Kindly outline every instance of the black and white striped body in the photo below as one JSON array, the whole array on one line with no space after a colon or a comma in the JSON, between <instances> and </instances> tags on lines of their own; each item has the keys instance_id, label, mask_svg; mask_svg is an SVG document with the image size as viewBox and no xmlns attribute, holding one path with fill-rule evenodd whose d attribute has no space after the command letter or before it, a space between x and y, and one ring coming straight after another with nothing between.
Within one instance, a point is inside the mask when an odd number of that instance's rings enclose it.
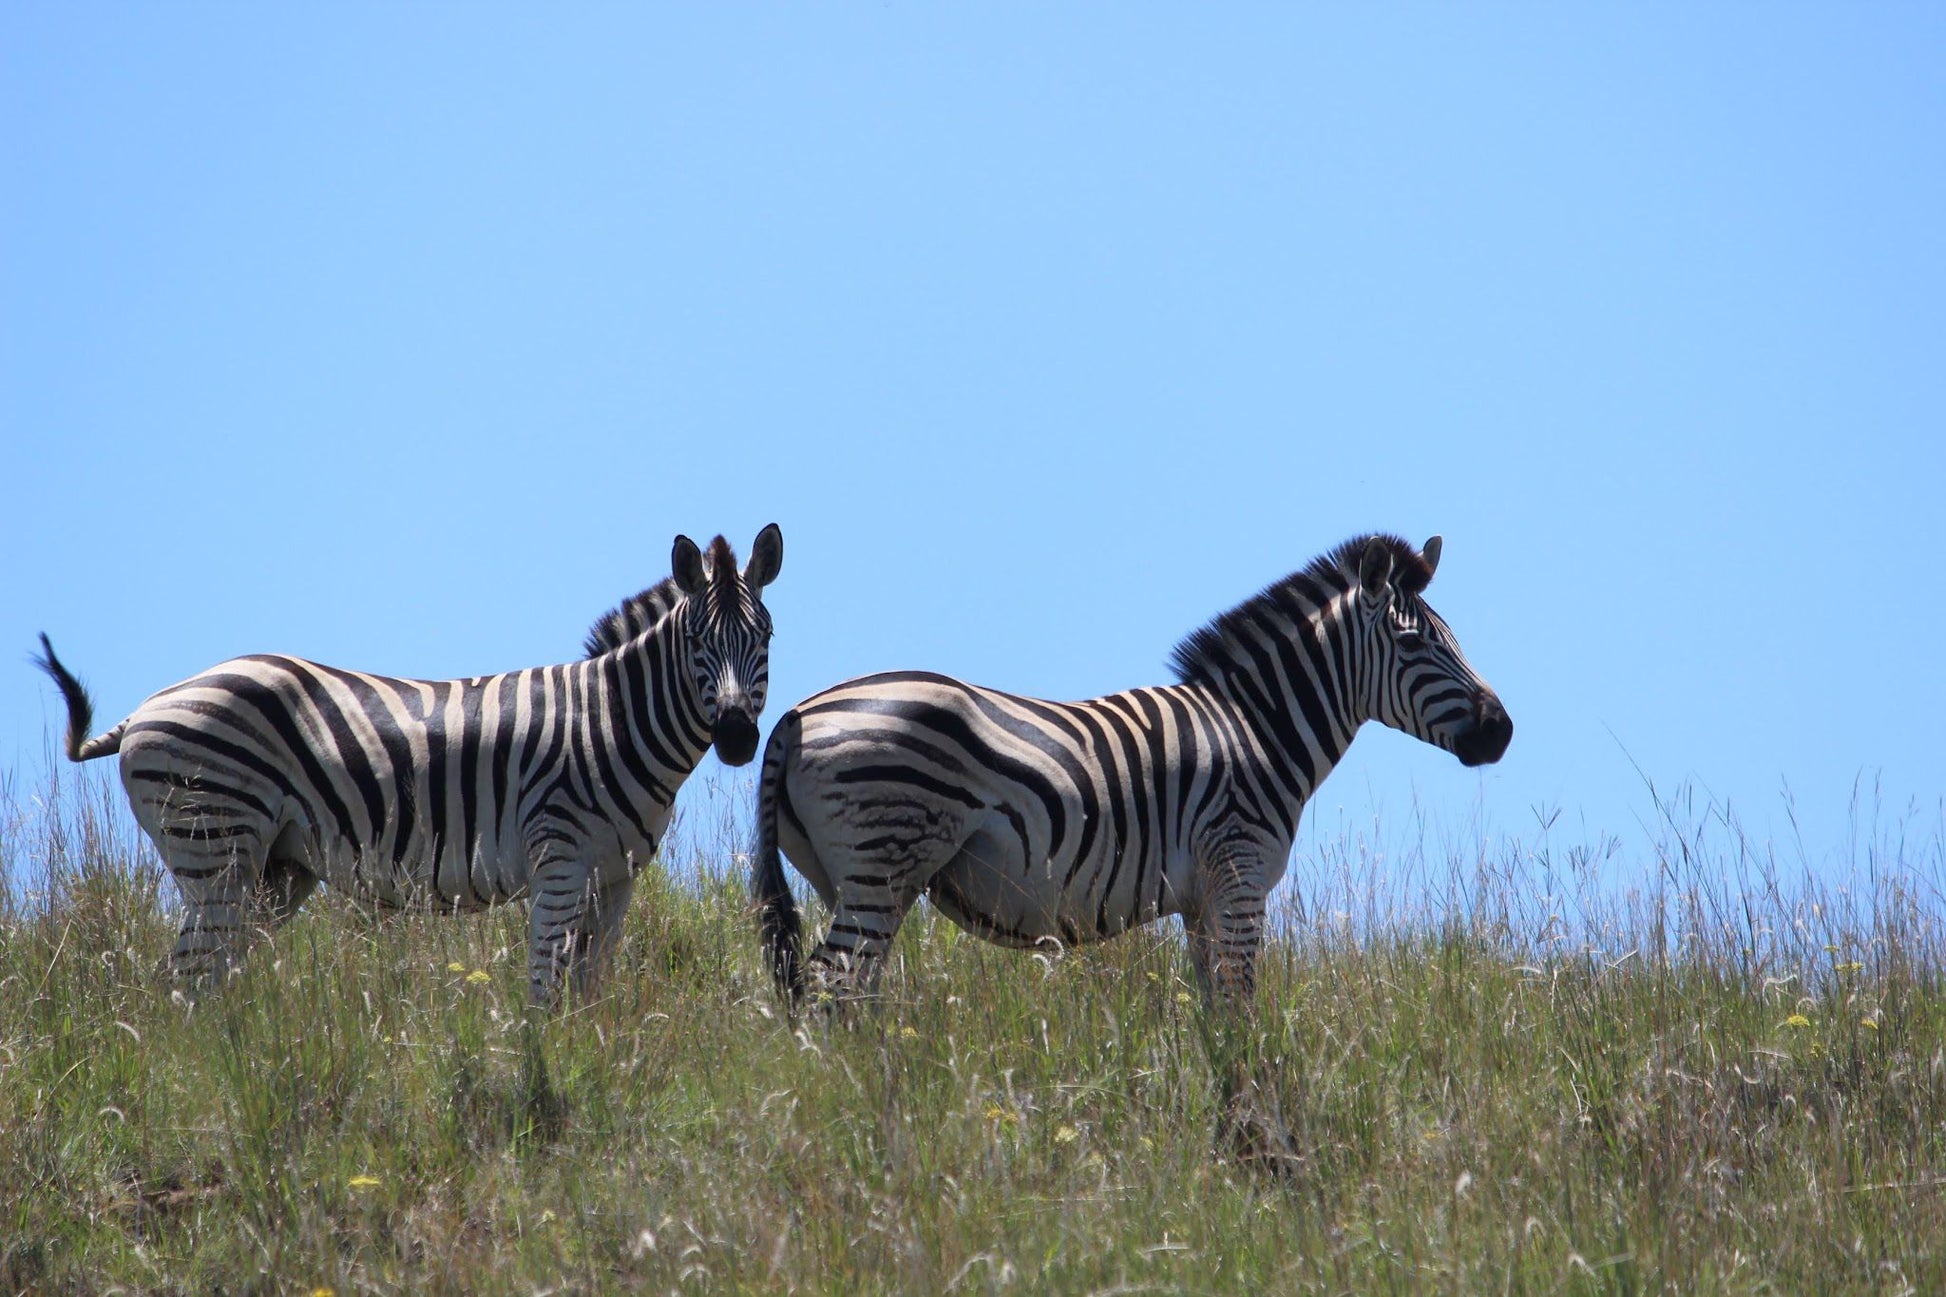
<instances>
[{"instance_id":1,"label":"black and white striped body","mask_svg":"<svg viewBox=\"0 0 1946 1297\"><path fill-rule=\"evenodd\" d=\"M121 776L136 815L179 882L186 918L171 961L177 972L200 979L231 966L258 928L284 921L320 881L387 907L459 913L531 897L530 986L536 1000L552 1001L565 971L583 986L618 933L636 871L658 849L677 789L714 741L727 761L750 759L767 681L768 616L757 597L781 560L781 542L767 529L743 575L720 537L704 555L685 539L677 542L678 595L647 628L583 661L463 680L403 681L267 654L233 659L153 696L106 736L69 746L76 760L120 751ZM48 651L46 663L73 704L78 688Z\"/></svg>"},{"instance_id":2,"label":"black and white striped body","mask_svg":"<svg viewBox=\"0 0 1946 1297\"><path fill-rule=\"evenodd\" d=\"M1253 734L1218 696L1195 686L1147 688L1071 704L1011 695L928 673L888 673L848 682L800 703L779 725L779 844L829 904L841 905L848 883L857 909L869 910L875 875L854 870L833 875L826 863L865 856L899 875L887 892L923 890L940 910L967 928L1002 944L1025 947L1052 941L1070 945L1106 938L1196 903L1201 891L1196 859L1199 844L1241 840L1270 851L1291 838L1296 806L1249 776L1266 758ZM828 940L835 951L874 926L840 915Z\"/></svg>"},{"instance_id":3,"label":"black and white striped body","mask_svg":"<svg viewBox=\"0 0 1946 1297\"><path fill-rule=\"evenodd\" d=\"M764 757L756 890L779 977L796 989L796 916L777 857L787 856L833 910L833 923L810 962L813 981L841 992L866 987L908 908L922 895L964 928L1007 946L1100 941L1165 915L1183 915L1197 966L1210 989L1241 995L1251 988L1267 896L1284 874L1303 804L1344 754L1362 721L1377 718L1454 751L1471 765L1499 758L1512 733L1503 708L1460 655L1449 631L1419 596L1439 554L1384 537L1358 539L1226 615L1177 650L1182 682L1071 703L1047 703L920 672L879 675L845 683L802 702L781 719Z\"/></svg>"}]
</instances>

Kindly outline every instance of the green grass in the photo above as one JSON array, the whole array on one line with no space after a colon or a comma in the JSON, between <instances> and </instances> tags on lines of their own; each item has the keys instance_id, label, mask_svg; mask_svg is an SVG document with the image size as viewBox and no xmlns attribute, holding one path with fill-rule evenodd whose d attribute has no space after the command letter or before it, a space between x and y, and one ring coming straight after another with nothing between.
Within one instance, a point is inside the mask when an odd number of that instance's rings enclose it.
<instances>
[{"instance_id":1,"label":"green grass","mask_svg":"<svg viewBox=\"0 0 1946 1297\"><path fill-rule=\"evenodd\" d=\"M1250 1055L1263 1107L1281 1113L1303 1164L1279 1171L1237 1153L1178 940L1164 928L1056 959L999 951L920 915L906 927L881 1007L848 1023L788 1023L776 1013L728 852L707 852L698 872L644 874L619 960L597 1001L538 1023L523 1013L523 914L379 922L325 896L221 993L188 1012L153 970L168 945L170 886L127 836L98 785L72 786L0 818L0 1290L277 1291L980 1291L1927 1292L1946 1290L1946 1012L1938 920L1912 897L1941 877L1939 848L1876 863L1869 897L1787 892L1737 859L1685 860L1700 834L1643 863L1651 895L1559 920L1553 861L1521 848L1429 870L1440 904L1373 903L1326 884L1268 952ZM1349 879L1363 866L1342 844L1326 854ZM1561 868L1585 880L1594 866L1578 855Z\"/></svg>"}]
</instances>

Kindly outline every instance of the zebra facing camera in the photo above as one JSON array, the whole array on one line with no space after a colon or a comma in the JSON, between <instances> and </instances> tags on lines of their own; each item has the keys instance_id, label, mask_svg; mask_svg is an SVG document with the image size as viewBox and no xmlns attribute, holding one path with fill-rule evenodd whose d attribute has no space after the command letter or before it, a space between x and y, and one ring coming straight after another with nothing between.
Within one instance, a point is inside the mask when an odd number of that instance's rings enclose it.
<instances>
[{"instance_id":1,"label":"zebra facing camera","mask_svg":"<svg viewBox=\"0 0 1946 1297\"><path fill-rule=\"evenodd\" d=\"M754 717L747 711L739 709L721 711L712 728L712 740L717 757L727 766L738 767L748 764L755 756L759 735L759 727Z\"/></svg>"}]
</instances>

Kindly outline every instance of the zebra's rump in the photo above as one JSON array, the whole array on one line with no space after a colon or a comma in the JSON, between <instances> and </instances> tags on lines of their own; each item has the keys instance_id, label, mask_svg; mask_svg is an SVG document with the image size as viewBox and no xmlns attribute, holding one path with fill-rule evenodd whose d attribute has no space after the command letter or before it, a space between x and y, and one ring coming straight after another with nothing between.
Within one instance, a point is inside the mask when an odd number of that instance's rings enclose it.
<instances>
[{"instance_id":1,"label":"zebra's rump","mask_svg":"<svg viewBox=\"0 0 1946 1297\"><path fill-rule=\"evenodd\" d=\"M525 855L507 848L514 836L495 827L474 836L470 852L435 835L428 815L386 816L371 841L359 841L318 811L333 780L290 779L245 743L203 736L191 747L179 740L180 724L164 718L135 724L121 757L121 776L139 824L163 847L173 873L190 877L211 877L240 860L270 858L294 864L340 891L392 909L424 905L446 910L474 911L525 895Z\"/></svg>"}]
</instances>

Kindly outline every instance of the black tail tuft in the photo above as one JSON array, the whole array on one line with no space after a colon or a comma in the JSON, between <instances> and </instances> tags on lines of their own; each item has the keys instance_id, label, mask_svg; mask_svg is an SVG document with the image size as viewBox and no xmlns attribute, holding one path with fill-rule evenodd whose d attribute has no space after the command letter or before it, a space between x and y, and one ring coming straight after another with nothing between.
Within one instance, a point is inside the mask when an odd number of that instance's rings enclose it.
<instances>
[{"instance_id":1,"label":"black tail tuft","mask_svg":"<svg viewBox=\"0 0 1946 1297\"><path fill-rule=\"evenodd\" d=\"M764 759L760 781L758 820L759 841L753 868L751 891L758 910L760 932L772 973L788 1008L794 1009L802 993L799 913L783 870L777 835L778 802L785 795L782 786L786 729L791 718L787 716L772 734Z\"/></svg>"},{"instance_id":2,"label":"black tail tuft","mask_svg":"<svg viewBox=\"0 0 1946 1297\"><path fill-rule=\"evenodd\" d=\"M43 652L31 660L55 681L63 696L68 710L68 724L65 736L65 752L70 761L83 761L82 749L92 727L93 703L84 685L57 658L46 633L39 636Z\"/></svg>"}]
</instances>

